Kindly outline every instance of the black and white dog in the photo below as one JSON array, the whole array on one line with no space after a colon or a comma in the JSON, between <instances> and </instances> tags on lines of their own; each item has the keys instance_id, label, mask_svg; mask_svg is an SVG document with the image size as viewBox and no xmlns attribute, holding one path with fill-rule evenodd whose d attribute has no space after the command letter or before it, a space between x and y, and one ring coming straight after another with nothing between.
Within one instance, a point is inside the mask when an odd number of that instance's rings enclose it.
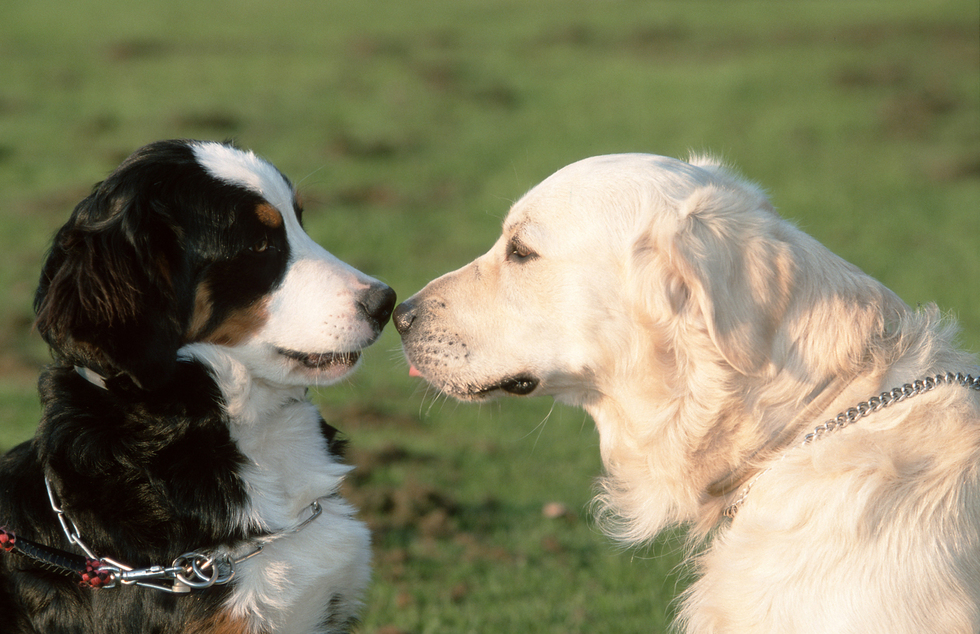
<instances>
[{"instance_id":1,"label":"black and white dog","mask_svg":"<svg viewBox=\"0 0 980 634\"><path fill-rule=\"evenodd\" d=\"M369 533L337 491L348 469L338 458L341 442L305 396L306 386L334 383L354 370L361 350L377 340L396 302L393 290L336 259L306 235L293 186L273 165L228 144L177 140L157 142L138 150L77 206L67 224L57 233L36 294L37 327L56 359L38 381L44 413L34 438L0 457L0 631L4 633L330 633L350 630L369 576Z\"/></svg>"}]
</instances>

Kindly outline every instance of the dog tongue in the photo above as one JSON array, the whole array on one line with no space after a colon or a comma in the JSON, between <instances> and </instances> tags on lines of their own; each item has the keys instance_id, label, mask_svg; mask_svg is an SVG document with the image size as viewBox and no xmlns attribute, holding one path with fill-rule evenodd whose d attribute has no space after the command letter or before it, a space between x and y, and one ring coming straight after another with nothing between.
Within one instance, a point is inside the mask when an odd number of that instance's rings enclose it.
<instances>
[{"instance_id":1,"label":"dog tongue","mask_svg":"<svg viewBox=\"0 0 980 634\"><path fill-rule=\"evenodd\" d=\"M409 375L411 377L422 377L422 375L413 364L410 366Z\"/></svg>"}]
</instances>

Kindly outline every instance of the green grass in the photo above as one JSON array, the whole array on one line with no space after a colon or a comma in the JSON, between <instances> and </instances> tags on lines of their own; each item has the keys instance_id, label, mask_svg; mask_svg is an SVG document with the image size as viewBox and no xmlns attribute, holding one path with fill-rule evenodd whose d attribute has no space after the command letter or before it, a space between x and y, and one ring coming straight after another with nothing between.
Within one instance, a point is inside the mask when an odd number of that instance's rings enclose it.
<instances>
[{"instance_id":1,"label":"green grass","mask_svg":"<svg viewBox=\"0 0 980 634\"><path fill-rule=\"evenodd\" d=\"M691 150L718 152L767 189L778 209L832 249L880 279L911 304L934 302L959 316L966 346L980 351L980 14L975 1L704 2L443 0L407 2L125 2L36 0L4 7L0 41L0 403L0 447L28 438L39 415L33 382L48 353L30 328L32 294L47 240L89 188L143 142L169 137L234 138L278 164L305 192L310 233L336 255L390 283L404 299L433 277L463 264L488 248L511 201L559 167L589 155L630 150L684 156ZM479 407L447 402L408 378L395 333L387 331L352 381L316 393L328 418L349 433L359 469L348 489L375 530L376 572L364 615L363 632L662 632L668 625L672 599L684 584L678 534L640 551L622 551L587 519L592 480L600 472L596 434L585 414L540 400L509 400ZM557 520L541 516L544 503L562 501L572 513Z\"/></svg>"}]
</instances>

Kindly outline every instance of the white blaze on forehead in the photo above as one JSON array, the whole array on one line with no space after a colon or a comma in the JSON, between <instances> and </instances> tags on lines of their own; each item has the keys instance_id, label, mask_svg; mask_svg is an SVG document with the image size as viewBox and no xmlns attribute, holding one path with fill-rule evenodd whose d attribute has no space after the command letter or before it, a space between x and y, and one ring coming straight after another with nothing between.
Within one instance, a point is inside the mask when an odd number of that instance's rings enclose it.
<instances>
[{"instance_id":1,"label":"white blaze on forehead","mask_svg":"<svg viewBox=\"0 0 980 634\"><path fill-rule=\"evenodd\" d=\"M258 157L250 151L244 151L215 142L193 143L192 148L199 164L215 177L231 184L238 185L255 192L283 212L292 209L293 197L293 190L283 176L274 166Z\"/></svg>"}]
</instances>

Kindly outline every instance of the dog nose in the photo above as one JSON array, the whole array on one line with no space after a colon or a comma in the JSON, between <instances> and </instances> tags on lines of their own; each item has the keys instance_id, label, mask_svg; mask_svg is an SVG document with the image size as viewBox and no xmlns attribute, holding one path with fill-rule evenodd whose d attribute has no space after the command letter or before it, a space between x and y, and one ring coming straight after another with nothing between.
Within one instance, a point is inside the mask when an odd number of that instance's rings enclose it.
<instances>
[{"instance_id":1,"label":"dog nose","mask_svg":"<svg viewBox=\"0 0 980 634\"><path fill-rule=\"evenodd\" d=\"M411 300L407 300L397 306L394 311L393 322L398 332L403 335L408 331L415 319L416 315L416 306Z\"/></svg>"},{"instance_id":2,"label":"dog nose","mask_svg":"<svg viewBox=\"0 0 980 634\"><path fill-rule=\"evenodd\" d=\"M384 284L378 284L371 287L360 296L359 303L368 317L376 323L380 329L387 323L392 313L396 300L396 293L388 286Z\"/></svg>"}]
</instances>

